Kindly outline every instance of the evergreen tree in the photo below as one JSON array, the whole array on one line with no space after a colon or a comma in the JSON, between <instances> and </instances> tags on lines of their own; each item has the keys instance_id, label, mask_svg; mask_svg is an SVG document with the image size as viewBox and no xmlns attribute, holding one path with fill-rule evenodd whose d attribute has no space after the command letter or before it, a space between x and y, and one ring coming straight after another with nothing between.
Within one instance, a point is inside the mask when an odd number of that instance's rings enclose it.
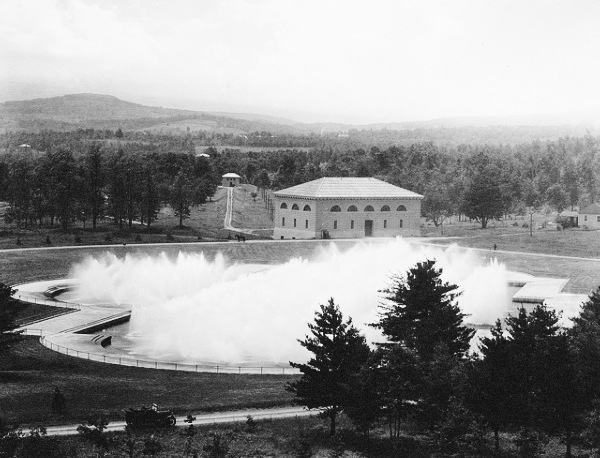
<instances>
[{"instance_id":1,"label":"evergreen tree","mask_svg":"<svg viewBox=\"0 0 600 458\"><path fill-rule=\"evenodd\" d=\"M320 305L320 311L315 312L315 322L307 324L313 336L306 336L304 340L299 340L300 344L314 355L305 363L297 363L289 362L291 366L300 370L303 375L300 379L287 385L287 390L295 394L297 403L310 409L319 408L323 409L323 416L330 420L330 434L335 436L337 416L348 402L348 385L352 376L358 373L361 367L367 360L370 352L364 338L352 324L351 318L345 321L339 308L331 297L327 305Z\"/></svg>"},{"instance_id":2,"label":"evergreen tree","mask_svg":"<svg viewBox=\"0 0 600 458\"><path fill-rule=\"evenodd\" d=\"M432 359L437 346L444 343L450 355L461 357L466 355L470 346L470 341L476 331L462 325L464 315L456 303L456 299L460 294L458 286L441 281L442 270L435 267L435 261L428 260L418 263L408 271L406 277L400 276L393 277L393 284L383 291L387 304L381 305L380 320L373 325L381 330L390 343L399 344L415 352L422 359Z\"/></svg>"},{"instance_id":3,"label":"evergreen tree","mask_svg":"<svg viewBox=\"0 0 600 458\"><path fill-rule=\"evenodd\" d=\"M22 338L21 333L14 330L19 327L16 321L19 305L18 301L12 298L15 290L9 286L3 283L0 283L0 351L4 351L21 340Z\"/></svg>"},{"instance_id":4,"label":"evergreen tree","mask_svg":"<svg viewBox=\"0 0 600 458\"><path fill-rule=\"evenodd\" d=\"M533 431L543 431L551 435L563 434L567 448L567 456L571 456L571 446L573 438L580 428L580 418L586 406L586 397L570 335L562 331L558 323L559 317L555 312L537 305L529 314L521 307L517 316L509 316L505 321L505 331L497 321L490 337L482 339L481 353L482 359L474 363L469 386L471 408L483 415L494 431L498 448L498 429L507 425L523 428L529 434Z\"/></svg>"},{"instance_id":5,"label":"evergreen tree","mask_svg":"<svg viewBox=\"0 0 600 458\"><path fill-rule=\"evenodd\" d=\"M499 430L510 421L510 412L507 401L512 392L511 356L509 348L509 342L503 331L500 319L491 330L491 336L482 338L480 348L481 359L475 360L469 373L469 389L472 395L467 397L468 407L483 416L494 432L495 449L499 451Z\"/></svg>"},{"instance_id":6,"label":"evergreen tree","mask_svg":"<svg viewBox=\"0 0 600 458\"><path fill-rule=\"evenodd\" d=\"M459 294L457 285L441 281L442 270L435 267L435 261L419 262L403 276L394 276L392 285L383 291L386 302L380 306L380 321L371 325L380 329L387 340L379 345L382 356L379 370L381 377L381 392L388 410L391 436L397 435L399 421L411 411L421 423L431 429L442 419L450 400L456 393L464 358L467 354L475 331L462 325L464 316L455 301Z\"/></svg>"},{"instance_id":7,"label":"evergreen tree","mask_svg":"<svg viewBox=\"0 0 600 458\"><path fill-rule=\"evenodd\" d=\"M587 301L581 305L581 308L578 316L572 319L574 324L569 332L573 339L573 344L578 362L578 365L582 372L582 382L588 399L600 399L600 386L597 381L600 380L600 286L596 290L591 293Z\"/></svg>"}]
</instances>

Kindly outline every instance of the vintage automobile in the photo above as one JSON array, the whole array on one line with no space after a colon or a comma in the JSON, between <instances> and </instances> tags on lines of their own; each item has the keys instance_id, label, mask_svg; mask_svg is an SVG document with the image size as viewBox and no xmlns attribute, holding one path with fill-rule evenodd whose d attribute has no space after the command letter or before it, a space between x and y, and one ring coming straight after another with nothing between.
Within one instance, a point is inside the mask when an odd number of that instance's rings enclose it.
<instances>
[{"instance_id":1,"label":"vintage automobile","mask_svg":"<svg viewBox=\"0 0 600 458\"><path fill-rule=\"evenodd\" d=\"M153 404L152 407L147 407L143 406L139 409L127 408L129 409L124 410L126 423L129 426L133 428L156 427L165 427L174 426L176 423L176 419L172 411L168 410L159 410L156 404Z\"/></svg>"}]
</instances>

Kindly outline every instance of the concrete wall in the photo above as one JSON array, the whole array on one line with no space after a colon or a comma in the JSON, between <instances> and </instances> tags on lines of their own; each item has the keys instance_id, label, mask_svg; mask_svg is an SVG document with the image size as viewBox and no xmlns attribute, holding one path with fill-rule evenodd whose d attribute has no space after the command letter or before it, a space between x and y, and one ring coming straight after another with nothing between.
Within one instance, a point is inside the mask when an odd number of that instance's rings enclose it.
<instances>
[{"instance_id":1,"label":"concrete wall","mask_svg":"<svg viewBox=\"0 0 600 458\"><path fill-rule=\"evenodd\" d=\"M365 237L365 221L372 221L372 237L420 236L420 225L421 199L311 199L275 197L274 234L274 239L299 239L322 238L323 230L327 230L331 238L356 238ZM311 212L302 211L305 205L310 205ZM389 207L391 211L380 211L385 204ZM405 207L407 211L396 211L401 204ZM330 211L335 206L339 206L341 211L337 212ZM351 205L357 207L357 211L347 211ZM367 206L372 206L374 211L364 211ZM298 205L298 210L292 210L294 204ZM281 208L282 202L288 208Z\"/></svg>"}]
</instances>

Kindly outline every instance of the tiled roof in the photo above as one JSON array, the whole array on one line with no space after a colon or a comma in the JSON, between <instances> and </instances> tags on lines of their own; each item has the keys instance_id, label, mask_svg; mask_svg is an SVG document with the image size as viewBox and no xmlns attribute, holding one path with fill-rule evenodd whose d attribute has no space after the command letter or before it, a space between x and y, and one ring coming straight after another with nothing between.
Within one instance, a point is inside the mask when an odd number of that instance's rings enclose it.
<instances>
[{"instance_id":1,"label":"tiled roof","mask_svg":"<svg viewBox=\"0 0 600 458\"><path fill-rule=\"evenodd\" d=\"M578 212L581 214L600 215L600 205L595 203L594 203L585 207Z\"/></svg>"},{"instance_id":2,"label":"tiled roof","mask_svg":"<svg viewBox=\"0 0 600 458\"><path fill-rule=\"evenodd\" d=\"M326 198L407 198L420 199L424 196L374 178L346 177L329 177L315 180L285 189L275 192L275 196L280 197L303 197Z\"/></svg>"}]
</instances>

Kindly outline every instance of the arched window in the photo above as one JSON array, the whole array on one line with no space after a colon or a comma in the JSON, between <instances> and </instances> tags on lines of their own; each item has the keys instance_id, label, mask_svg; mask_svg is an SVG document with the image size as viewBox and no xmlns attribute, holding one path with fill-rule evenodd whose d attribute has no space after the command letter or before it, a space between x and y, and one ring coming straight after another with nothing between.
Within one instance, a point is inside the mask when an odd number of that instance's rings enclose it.
<instances>
[{"instance_id":1,"label":"arched window","mask_svg":"<svg viewBox=\"0 0 600 458\"><path fill-rule=\"evenodd\" d=\"M387 205L383 205L385 206L382 206L380 211L384 212L388 212L390 211L390 207Z\"/></svg>"},{"instance_id":2,"label":"arched window","mask_svg":"<svg viewBox=\"0 0 600 458\"><path fill-rule=\"evenodd\" d=\"M348 208L348 210L346 211L351 212L357 212L358 210L356 206L352 205Z\"/></svg>"},{"instance_id":3,"label":"arched window","mask_svg":"<svg viewBox=\"0 0 600 458\"><path fill-rule=\"evenodd\" d=\"M399 205L397 209L397 211L406 211L406 207L403 205Z\"/></svg>"},{"instance_id":4,"label":"arched window","mask_svg":"<svg viewBox=\"0 0 600 458\"><path fill-rule=\"evenodd\" d=\"M286 209L288 208L286 203L283 203L280 205L280 209Z\"/></svg>"},{"instance_id":5,"label":"arched window","mask_svg":"<svg viewBox=\"0 0 600 458\"><path fill-rule=\"evenodd\" d=\"M373 212L374 210L374 208L370 205L369 205L365 207L364 211L367 212Z\"/></svg>"},{"instance_id":6,"label":"arched window","mask_svg":"<svg viewBox=\"0 0 600 458\"><path fill-rule=\"evenodd\" d=\"M291 209L294 210L299 210L299 206L297 204L293 204Z\"/></svg>"},{"instance_id":7,"label":"arched window","mask_svg":"<svg viewBox=\"0 0 600 458\"><path fill-rule=\"evenodd\" d=\"M341 208L337 205L336 205L332 207L330 211L333 212L341 212Z\"/></svg>"},{"instance_id":8,"label":"arched window","mask_svg":"<svg viewBox=\"0 0 600 458\"><path fill-rule=\"evenodd\" d=\"M303 211L307 211L309 212L311 211L311 207L308 205L306 205L303 207Z\"/></svg>"}]
</instances>

